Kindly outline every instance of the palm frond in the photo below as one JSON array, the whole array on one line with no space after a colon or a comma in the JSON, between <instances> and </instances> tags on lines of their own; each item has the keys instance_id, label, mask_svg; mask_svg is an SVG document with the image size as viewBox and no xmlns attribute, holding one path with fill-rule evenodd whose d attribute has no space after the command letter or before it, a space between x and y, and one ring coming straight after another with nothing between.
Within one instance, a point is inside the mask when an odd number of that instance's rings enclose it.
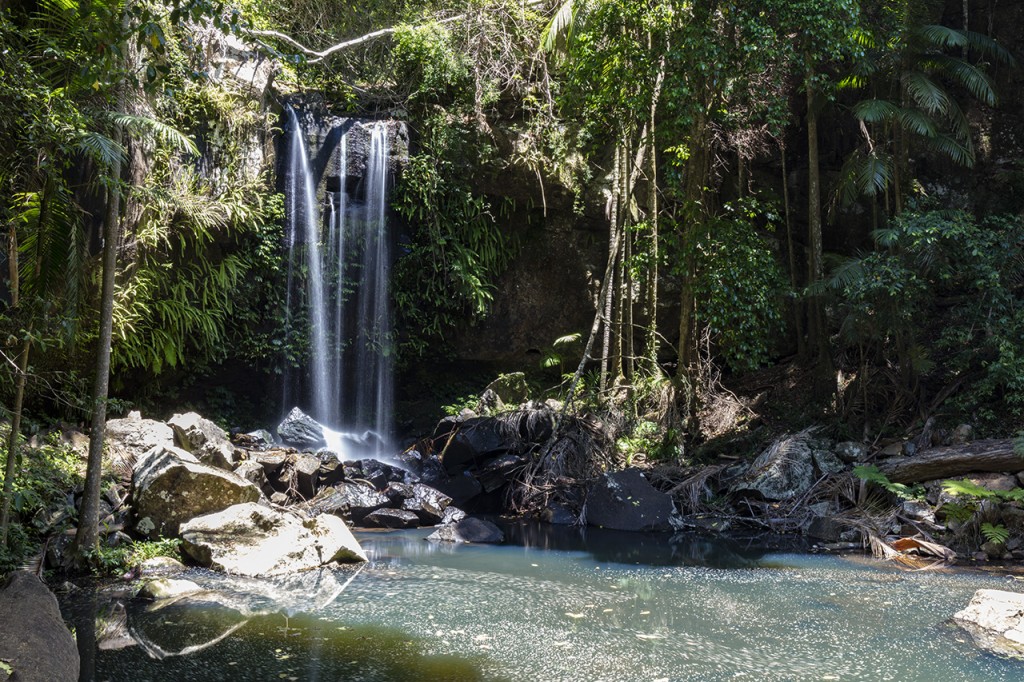
<instances>
[{"instance_id":1,"label":"palm frond","mask_svg":"<svg viewBox=\"0 0 1024 682\"><path fill-rule=\"evenodd\" d=\"M77 139L77 147L87 156L103 167L110 168L119 160L123 162L127 157L127 152L123 145L104 134L93 131L86 131Z\"/></svg>"},{"instance_id":2,"label":"palm frond","mask_svg":"<svg viewBox=\"0 0 1024 682\"><path fill-rule=\"evenodd\" d=\"M965 89L975 98L990 106L995 106L999 100L991 79L981 68L962 59L945 55L932 55L928 59L942 75L952 80Z\"/></svg>"},{"instance_id":3,"label":"palm frond","mask_svg":"<svg viewBox=\"0 0 1024 682\"><path fill-rule=\"evenodd\" d=\"M927 137L935 137L938 133L938 129L932 117L927 113L920 110L909 108L899 110L898 118L901 126L906 130L920 136Z\"/></svg>"},{"instance_id":4,"label":"palm frond","mask_svg":"<svg viewBox=\"0 0 1024 682\"><path fill-rule=\"evenodd\" d=\"M950 99L944 89L933 81L928 75L921 71L909 70L902 74L901 79L902 84L907 93L918 107L930 113L937 113L945 111Z\"/></svg>"},{"instance_id":5,"label":"palm frond","mask_svg":"<svg viewBox=\"0 0 1024 682\"><path fill-rule=\"evenodd\" d=\"M151 117L135 115L122 112L97 112L99 117L125 129L129 134L133 133L137 136L141 134L147 134L181 152L195 156L199 156L199 151L192 139L174 127Z\"/></svg>"},{"instance_id":6,"label":"palm frond","mask_svg":"<svg viewBox=\"0 0 1024 682\"><path fill-rule=\"evenodd\" d=\"M973 147L970 143L964 143L947 135L940 135L933 138L926 138L925 143L934 150L946 156L959 165L969 168L973 166L975 159Z\"/></svg>"},{"instance_id":7,"label":"palm frond","mask_svg":"<svg viewBox=\"0 0 1024 682\"><path fill-rule=\"evenodd\" d=\"M541 44L543 51L557 54L566 52L573 35L577 17L577 6L574 0L566 0L557 10L551 20L542 33Z\"/></svg>"},{"instance_id":8,"label":"palm frond","mask_svg":"<svg viewBox=\"0 0 1024 682\"><path fill-rule=\"evenodd\" d=\"M861 101L854 105L852 111L855 117L866 123L872 124L892 120L897 117L900 112L900 108L891 102L880 99L869 99Z\"/></svg>"}]
</instances>

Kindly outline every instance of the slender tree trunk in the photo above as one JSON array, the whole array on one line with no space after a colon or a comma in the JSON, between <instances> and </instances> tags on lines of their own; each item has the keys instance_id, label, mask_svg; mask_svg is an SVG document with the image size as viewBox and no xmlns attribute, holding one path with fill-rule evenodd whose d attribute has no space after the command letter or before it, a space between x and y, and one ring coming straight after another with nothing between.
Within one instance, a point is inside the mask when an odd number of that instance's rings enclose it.
<instances>
[{"instance_id":1,"label":"slender tree trunk","mask_svg":"<svg viewBox=\"0 0 1024 682\"><path fill-rule=\"evenodd\" d=\"M16 473L17 453L26 383L30 348L30 339L26 338L23 342L17 366L17 377L10 433L8 438L6 463L3 490L2 512L0 512L0 546L6 546L8 533L10 505L13 491L13 484Z\"/></svg>"},{"instance_id":2,"label":"slender tree trunk","mask_svg":"<svg viewBox=\"0 0 1024 682\"><path fill-rule=\"evenodd\" d=\"M791 309L796 335L798 356L805 360L807 356L807 346L806 342L803 317L804 313L800 298L796 293L798 289L797 263L793 238L792 223L789 195L788 173L786 159L786 148L781 146L782 180L783 198L789 265L789 270L791 289L793 293Z\"/></svg>"},{"instance_id":3,"label":"slender tree trunk","mask_svg":"<svg viewBox=\"0 0 1024 682\"><path fill-rule=\"evenodd\" d=\"M618 249L618 225L619 205L622 200L620 193L620 173L624 172L621 166L621 152L620 145L616 143L614 153L612 180L612 195L608 210L609 228L609 267L606 277L610 278L604 291L603 310L603 347L600 377L600 389L603 393L608 386L609 364L612 352L612 314L616 268L613 258L617 257Z\"/></svg>"},{"instance_id":4,"label":"slender tree trunk","mask_svg":"<svg viewBox=\"0 0 1024 682\"><path fill-rule=\"evenodd\" d=\"M121 176L121 163L118 157L111 166L112 185L109 190L104 218L102 281L100 309L100 322L92 400L92 420L85 486L79 517L78 527L70 556L80 564L85 563L98 546L99 538L98 517L109 382L116 267L120 238L120 191L117 185ZM114 138L122 137L119 129Z\"/></svg>"},{"instance_id":5,"label":"slender tree trunk","mask_svg":"<svg viewBox=\"0 0 1024 682\"><path fill-rule=\"evenodd\" d=\"M647 202L650 231L649 264L645 292L647 327L644 351L647 369L651 376L656 376L660 373L658 364L659 344L657 328L658 312L659 242L659 213L657 167L656 122L658 104L665 74L665 56L661 55L649 110L648 133L646 137L647 153L647 173L648 187ZM649 50L653 49L653 39L649 32L648 37Z\"/></svg>"},{"instance_id":6,"label":"slender tree trunk","mask_svg":"<svg viewBox=\"0 0 1024 682\"><path fill-rule=\"evenodd\" d=\"M818 118L813 81L814 71L808 67L806 86L807 95L808 175L808 231L809 241L808 264L808 281L812 287L823 280L823 255L820 195L820 174L818 140ZM816 293L810 299L810 330L816 354L816 373L815 390L820 396L834 393L834 373L823 301L821 295Z\"/></svg>"}]
</instances>

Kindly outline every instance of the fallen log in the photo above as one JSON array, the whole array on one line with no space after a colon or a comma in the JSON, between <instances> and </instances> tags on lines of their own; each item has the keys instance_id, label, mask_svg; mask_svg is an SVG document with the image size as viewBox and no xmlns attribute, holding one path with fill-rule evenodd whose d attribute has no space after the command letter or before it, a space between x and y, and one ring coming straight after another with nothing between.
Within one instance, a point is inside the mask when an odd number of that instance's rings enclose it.
<instances>
[{"instance_id":1,"label":"fallen log","mask_svg":"<svg viewBox=\"0 0 1024 682\"><path fill-rule=\"evenodd\" d=\"M913 483L961 476L975 472L1007 472L1014 473L1024 471L1024 458L1015 451L1015 441L1011 439L991 439L976 441L968 444L933 448L911 457L890 459L879 464L878 469L892 481L899 483Z\"/></svg>"}]
</instances>

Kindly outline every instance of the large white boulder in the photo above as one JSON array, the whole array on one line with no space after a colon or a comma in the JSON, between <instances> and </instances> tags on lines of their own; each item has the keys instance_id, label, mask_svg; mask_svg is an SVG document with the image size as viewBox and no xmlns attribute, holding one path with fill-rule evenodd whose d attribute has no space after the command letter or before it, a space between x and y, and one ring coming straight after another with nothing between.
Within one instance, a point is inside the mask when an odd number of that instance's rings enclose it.
<instances>
[{"instance_id":1,"label":"large white boulder","mask_svg":"<svg viewBox=\"0 0 1024 682\"><path fill-rule=\"evenodd\" d=\"M202 565L231 574L256 577L279 575L315 568L333 562L359 562L368 560L358 542L340 518L326 514L309 519L295 513L280 511L252 503L234 505L222 511L195 518L181 526L182 550Z\"/></svg>"},{"instance_id":2,"label":"large white boulder","mask_svg":"<svg viewBox=\"0 0 1024 682\"><path fill-rule=\"evenodd\" d=\"M1024 658L1024 594L999 590L982 589L976 591L969 605L964 609L953 616L953 620L971 635L976 645L984 649L1000 655L1016 658Z\"/></svg>"},{"instance_id":3,"label":"large white boulder","mask_svg":"<svg viewBox=\"0 0 1024 682\"><path fill-rule=\"evenodd\" d=\"M145 453L137 462L133 471L133 502L137 531L152 537L177 535L180 524L195 517L215 512L240 503L258 501L261 492L253 483L227 471L202 464L192 454L178 448L158 446Z\"/></svg>"},{"instance_id":4,"label":"large white boulder","mask_svg":"<svg viewBox=\"0 0 1024 682\"><path fill-rule=\"evenodd\" d=\"M226 432L210 420L206 419L193 411L183 414L176 414L166 423L172 428L178 446L196 456L202 463L228 470L232 470L237 460L236 449L231 443Z\"/></svg>"}]
</instances>

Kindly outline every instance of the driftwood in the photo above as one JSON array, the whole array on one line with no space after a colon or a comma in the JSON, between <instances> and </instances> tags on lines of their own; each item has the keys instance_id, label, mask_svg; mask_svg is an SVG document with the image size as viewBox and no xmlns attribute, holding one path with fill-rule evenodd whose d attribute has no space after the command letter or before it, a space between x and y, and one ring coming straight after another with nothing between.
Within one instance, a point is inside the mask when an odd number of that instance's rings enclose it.
<instances>
[{"instance_id":1,"label":"driftwood","mask_svg":"<svg viewBox=\"0 0 1024 682\"><path fill-rule=\"evenodd\" d=\"M1024 457L1016 453L1014 439L993 439L976 441L968 444L933 448L911 457L893 459L879 464L878 469L893 482L902 483L912 483L960 476L974 472L1010 472L1014 473L1024 471Z\"/></svg>"}]
</instances>

